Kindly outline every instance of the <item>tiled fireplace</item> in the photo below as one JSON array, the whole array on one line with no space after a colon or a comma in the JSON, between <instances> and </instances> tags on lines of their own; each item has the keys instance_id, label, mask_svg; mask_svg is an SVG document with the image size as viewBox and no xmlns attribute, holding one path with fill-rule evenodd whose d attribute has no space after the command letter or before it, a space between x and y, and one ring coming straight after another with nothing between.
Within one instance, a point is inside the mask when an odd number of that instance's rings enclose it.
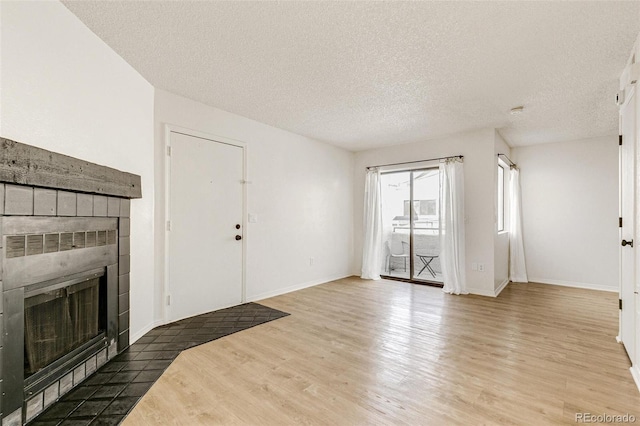
<instances>
[{"instance_id":1,"label":"tiled fireplace","mask_svg":"<svg viewBox=\"0 0 640 426\"><path fill-rule=\"evenodd\" d=\"M27 423L129 345L130 199L141 197L140 177L5 139L0 139L0 247L2 255L0 267L0 388L0 414L3 426Z\"/></svg>"}]
</instances>

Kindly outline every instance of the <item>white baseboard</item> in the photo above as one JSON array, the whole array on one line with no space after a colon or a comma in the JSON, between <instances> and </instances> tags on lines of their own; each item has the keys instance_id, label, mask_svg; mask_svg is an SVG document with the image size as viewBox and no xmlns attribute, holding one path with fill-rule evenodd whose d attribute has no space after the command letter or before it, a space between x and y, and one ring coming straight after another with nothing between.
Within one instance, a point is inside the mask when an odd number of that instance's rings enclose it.
<instances>
[{"instance_id":1,"label":"white baseboard","mask_svg":"<svg viewBox=\"0 0 640 426\"><path fill-rule=\"evenodd\" d=\"M345 274L347 275L342 275L331 277L321 279L298 284L275 290L258 294L257 295L247 296L246 302L254 302L277 296L299 290L311 287L333 281L353 276L352 274Z\"/></svg>"},{"instance_id":2,"label":"white baseboard","mask_svg":"<svg viewBox=\"0 0 640 426\"><path fill-rule=\"evenodd\" d=\"M483 296L490 297L495 297L496 295L494 290L489 290L478 288L467 288L467 290L470 294Z\"/></svg>"},{"instance_id":3,"label":"white baseboard","mask_svg":"<svg viewBox=\"0 0 640 426\"><path fill-rule=\"evenodd\" d=\"M569 281L557 280L542 278L538 278L530 277L528 282L535 283L546 284L578 288L594 290L613 292L619 292L618 286L613 287L609 286Z\"/></svg>"},{"instance_id":4,"label":"white baseboard","mask_svg":"<svg viewBox=\"0 0 640 426\"><path fill-rule=\"evenodd\" d=\"M473 288L466 288L469 294L477 295L489 297L497 297L504 289L509 283L509 279L507 279L496 289Z\"/></svg>"},{"instance_id":5,"label":"white baseboard","mask_svg":"<svg viewBox=\"0 0 640 426\"><path fill-rule=\"evenodd\" d=\"M134 334L130 334L130 340L129 344L133 344L134 343L154 328L164 324L164 321L160 320L157 320L153 322L144 327L140 330Z\"/></svg>"},{"instance_id":6,"label":"white baseboard","mask_svg":"<svg viewBox=\"0 0 640 426\"><path fill-rule=\"evenodd\" d=\"M247 302L240 301L239 303L233 303L215 306L210 307L210 309L204 312L198 313L190 313L186 315L162 322L161 321L161 325L172 323L184 320L190 318L194 317L219 310L230 308Z\"/></svg>"},{"instance_id":7,"label":"white baseboard","mask_svg":"<svg viewBox=\"0 0 640 426\"><path fill-rule=\"evenodd\" d=\"M631 366L630 369L631 374L638 389L640 392L640 368L639 370L638 366Z\"/></svg>"},{"instance_id":8,"label":"white baseboard","mask_svg":"<svg viewBox=\"0 0 640 426\"><path fill-rule=\"evenodd\" d=\"M507 277L507 280L506 278L495 291L495 297L497 297L504 289L509 284L510 280Z\"/></svg>"}]
</instances>

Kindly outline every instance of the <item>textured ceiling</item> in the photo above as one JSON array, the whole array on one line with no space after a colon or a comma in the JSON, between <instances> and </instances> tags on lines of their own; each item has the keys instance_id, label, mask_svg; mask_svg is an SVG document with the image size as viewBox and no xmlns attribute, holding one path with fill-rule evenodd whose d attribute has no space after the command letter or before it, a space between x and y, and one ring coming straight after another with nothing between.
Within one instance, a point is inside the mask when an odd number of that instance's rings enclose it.
<instances>
[{"instance_id":1,"label":"textured ceiling","mask_svg":"<svg viewBox=\"0 0 640 426\"><path fill-rule=\"evenodd\" d=\"M617 134L617 108L613 102L618 80L640 28L640 2L284 2L64 1L65 6L155 86L265 123L353 150L424 140L446 134L483 127L496 127L512 146L516 146ZM508 109L523 104L526 112L519 116L511 116Z\"/></svg>"}]
</instances>

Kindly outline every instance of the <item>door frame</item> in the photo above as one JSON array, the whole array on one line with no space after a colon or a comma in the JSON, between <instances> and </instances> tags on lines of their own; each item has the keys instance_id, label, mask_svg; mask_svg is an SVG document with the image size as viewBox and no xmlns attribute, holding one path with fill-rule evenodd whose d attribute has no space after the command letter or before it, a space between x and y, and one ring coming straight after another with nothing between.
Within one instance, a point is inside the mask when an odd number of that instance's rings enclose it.
<instances>
[{"instance_id":1,"label":"door frame","mask_svg":"<svg viewBox=\"0 0 640 426\"><path fill-rule=\"evenodd\" d=\"M163 160L164 168L164 192L165 202L163 228L164 226L164 255L162 309L162 315L164 324L170 323L169 313L170 309L170 273L169 260L171 243L169 225L171 218L171 210L170 206L171 196L170 188L171 176L171 133L177 133L214 142L242 148L242 184L242 232L241 291L241 303L246 303L246 258L247 248L246 241L249 233L247 226L247 184L251 182L247 181L247 144L241 141L171 124L165 123L164 128Z\"/></svg>"},{"instance_id":2,"label":"door frame","mask_svg":"<svg viewBox=\"0 0 640 426\"><path fill-rule=\"evenodd\" d=\"M633 351L635 357L639 354L636 354L637 345L636 332L638 326L637 322L635 301L637 292L637 282L638 272L636 268L638 264L638 251L634 249L632 279L632 283L634 295L630 301L623 298L623 282L625 278L623 275L623 262L624 252L629 249L618 245L619 267L619 298L624 306L631 304L631 308L625 308L632 310L634 319L628 327L632 327L633 330L634 342L627 342ZM623 220L630 220L634 222L631 231L632 240L637 241L637 232L636 215L637 211L636 202L638 198L638 187L635 182L637 174L637 168L634 172L631 177L633 183L632 200L628 200L634 208L630 218L624 217L622 212L624 193L624 189L623 169L625 162L623 146L619 145L619 215ZM632 108L633 119L637 121L637 106L636 91L634 86L630 85L625 91L625 100L619 108L619 133L622 138L624 144L629 142L624 140L625 135L623 133L623 112L627 108ZM616 337L617 342L622 344L632 364L636 362L631 357L622 338L623 332L623 310L619 310L619 331ZM637 165L637 153L638 145L637 122L633 132L634 139L633 150L631 161L636 169ZM623 233L623 228L619 226L618 241L626 237Z\"/></svg>"}]
</instances>

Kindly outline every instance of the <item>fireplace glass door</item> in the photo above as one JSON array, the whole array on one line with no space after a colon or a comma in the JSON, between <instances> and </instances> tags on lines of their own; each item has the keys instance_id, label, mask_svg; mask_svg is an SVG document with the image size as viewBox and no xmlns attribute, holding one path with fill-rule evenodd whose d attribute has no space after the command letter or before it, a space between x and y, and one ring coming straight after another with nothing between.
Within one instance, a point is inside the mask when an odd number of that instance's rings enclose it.
<instances>
[{"instance_id":1,"label":"fireplace glass door","mask_svg":"<svg viewBox=\"0 0 640 426\"><path fill-rule=\"evenodd\" d=\"M25 299L24 321L25 355L25 377L34 373L58 359L78 348L104 332L104 321L100 319L105 310L101 305L101 293L100 278L93 278L80 283L61 288L43 292Z\"/></svg>"}]
</instances>

